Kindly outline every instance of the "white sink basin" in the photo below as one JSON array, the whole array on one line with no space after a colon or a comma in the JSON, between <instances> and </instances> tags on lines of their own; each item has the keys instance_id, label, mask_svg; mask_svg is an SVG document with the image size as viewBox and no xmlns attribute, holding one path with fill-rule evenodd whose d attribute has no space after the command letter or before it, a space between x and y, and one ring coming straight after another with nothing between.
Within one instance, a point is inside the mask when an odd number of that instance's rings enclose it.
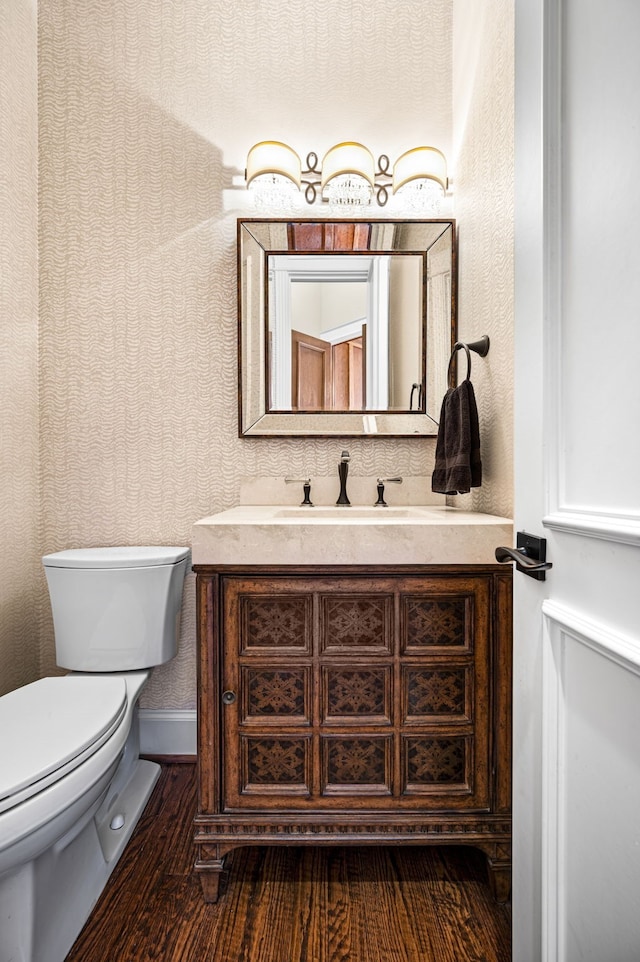
<instances>
[{"instance_id":1,"label":"white sink basin","mask_svg":"<svg viewBox=\"0 0 640 962\"><path fill-rule=\"evenodd\" d=\"M495 564L495 548L500 545L511 545L513 538L513 527L510 519L443 506L417 505L384 508L364 505L303 507L276 505L243 505L200 519L192 528L192 558L195 565L273 565L452 564Z\"/></svg>"}]
</instances>

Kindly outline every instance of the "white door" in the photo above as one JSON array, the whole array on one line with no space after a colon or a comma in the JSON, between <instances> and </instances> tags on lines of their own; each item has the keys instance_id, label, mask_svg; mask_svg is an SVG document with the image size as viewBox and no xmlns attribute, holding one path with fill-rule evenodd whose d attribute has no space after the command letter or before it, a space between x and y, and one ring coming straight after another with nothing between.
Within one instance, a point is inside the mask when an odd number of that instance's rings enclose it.
<instances>
[{"instance_id":1,"label":"white door","mask_svg":"<svg viewBox=\"0 0 640 962\"><path fill-rule=\"evenodd\" d=\"M516 518L516 529L547 537L547 559L554 563L543 584L515 572L514 680L514 962L640 962L640 0L516 0Z\"/></svg>"}]
</instances>

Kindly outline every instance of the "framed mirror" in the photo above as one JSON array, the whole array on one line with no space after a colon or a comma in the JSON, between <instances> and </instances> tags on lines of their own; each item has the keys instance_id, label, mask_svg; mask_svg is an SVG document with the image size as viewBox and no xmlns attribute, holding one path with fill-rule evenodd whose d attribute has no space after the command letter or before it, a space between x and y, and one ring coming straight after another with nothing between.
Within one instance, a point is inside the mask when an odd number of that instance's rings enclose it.
<instances>
[{"instance_id":1,"label":"framed mirror","mask_svg":"<svg viewBox=\"0 0 640 962\"><path fill-rule=\"evenodd\" d=\"M397 221L381 220L278 219L238 219L238 247L239 436L435 436L442 399L447 389L447 369L456 334L456 237L454 220Z\"/></svg>"}]
</instances>

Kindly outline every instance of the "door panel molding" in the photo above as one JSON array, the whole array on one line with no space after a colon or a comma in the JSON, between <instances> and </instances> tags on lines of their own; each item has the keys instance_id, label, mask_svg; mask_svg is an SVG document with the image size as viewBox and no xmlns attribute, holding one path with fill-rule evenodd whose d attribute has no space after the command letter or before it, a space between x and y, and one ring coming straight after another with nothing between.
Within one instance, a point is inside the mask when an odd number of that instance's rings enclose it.
<instances>
[{"instance_id":1,"label":"door panel molding","mask_svg":"<svg viewBox=\"0 0 640 962\"><path fill-rule=\"evenodd\" d=\"M541 938L541 962L557 962L564 958L564 947L559 944L565 921L561 908L559 894L564 890L564 854L562 848L562 805L564 794L563 774L564 770L564 714L562 680L563 674L562 665L558 663L562 654L557 638L561 630L561 623L543 614L542 718L542 796L541 879L542 899Z\"/></svg>"},{"instance_id":2,"label":"door panel molding","mask_svg":"<svg viewBox=\"0 0 640 962\"><path fill-rule=\"evenodd\" d=\"M565 906L568 893L568 854L567 823L575 815L570 810L569 786L571 753L586 746L567 745L571 738L569 729L572 707L567 701L566 686L568 681L575 683L567 666L567 645L578 644L640 679L640 645L638 641L556 602L547 600L542 604L543 625L542 712L542 962L570 962L574 948L567 946L567 914ZM605 824L592 826L594 833L606 831ZM592 844L587 836L584 845Z\"/></svg>"},{"instance_id":3,"label":"door panel molding","mask_svg":"<svg viewBox=\"0 0 640 962\"><path fill-rule=\"evenodd\" d=\"M640 545L640 517L631 514L611 513L605 513L594 509L581 509L565 507L548 514L543 518L543 525L548 528L562 531L566 533L633 545Z\"/></svg>"},{"instance_id":4,"label":"door panel molding","mask_svg":"<svg viewBox=\"0 0 640 962\"><path fill-rule=\"evenodd\" d=\"M543 270L544 436L548 445L545 462L545 526L569 533L627 544L640 544L640 517L630 493L630 503L615 503L616 493L629 488L640 466L637 456L632 460L633 438L629 434L627 462L629 469L625 478L612 477L608 482L576 489L576 477L585 475L575 465L584 459L589 447L593 448L594 476L604 467L597 460L604 457L603 433L618 439L617 450L625 444L625 434L618 436L620 418L608 420L604 413L599 425L582 424L566 392L571 393L571 368L564 367L581 354L583 333L571 325L571 318L580 307L575 305L574 268L582 253L571 248L579 229L575 222L577 188L588 189L584 168L576 160L585 154L578 136L579 122L566 119L571 110L572 89L579 87L579 79L573 77L575 55L571 43L571 27L580 16L580 0L543 0L544 34L543 115ZM611 235L620 241L619 261L624 259L625 222L606 235L611 247ZM632 190L624 209L637 210L638 191ZM632 37L638 14L628 16L627 32ZM606 337L601 343L603 370L607 370ZM589 360L594 346L587 342L584 349ZM622 284L617 275L611 278L611 284ZM604 261L604 274L608 277L609 261ZM598 304L597 285L591 294ZM633 155L638 138L628 148ZM622 367L617 367L617 377L623 377ZM632 400L635 408L638 396L636 389ZM600 494L612 500L598 502ZM593 106L601 110L602 103Z\"/></svg>"},{"instance_id":5,"label":"door panel molding","mask_svg":"<svg viewBox=\"0 0 640 962\"><path fill-rule=\"evenodd\" d=\"M558 626L567 634L628 670L640 675L640 638L632 638L599 621L589 618L560 603L546 599L542 605L542 613L547 622Z\"/></svg>"},{"instance_id":6,"label":"door panel molding","mask_svg":"<svg viewBox=\"0 0 640 962\"><path fill-rule=\"evenodd\" d=\"M542 327L543 375L543 433L548 442L544 463L546 506L546 515L555 514L561 501L562 400L561 385L562 339L562 115L562 0L542 0L543 27L542 162L543 192L542 197L542 247L543 321Z\"/></svg>"}]
</instances>

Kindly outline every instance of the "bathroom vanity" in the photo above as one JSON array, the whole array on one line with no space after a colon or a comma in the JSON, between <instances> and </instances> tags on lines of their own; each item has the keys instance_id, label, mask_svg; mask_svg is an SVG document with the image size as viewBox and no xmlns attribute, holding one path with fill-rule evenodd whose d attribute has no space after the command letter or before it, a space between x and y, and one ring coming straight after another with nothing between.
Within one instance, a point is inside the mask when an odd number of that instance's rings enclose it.
<instances>
[{"instance_id":1,"label":"bathroom vanity","mask_svg":"<svg viewBox=\"0 0 640 962\"><path fill-rule=\"evenodd\" d=\"M196 820L197 867L206 901L216 901L226 854L235 847L250 845L464 844L484 851L495 898L505 901L510 889L511 643L511 570L491 562L495 546L511 540L511 521L442 507L315 509L251 506L220 513L195 524L192 550L197 578L199 649L199 808Z\"/></svg>"}]
</instances>

